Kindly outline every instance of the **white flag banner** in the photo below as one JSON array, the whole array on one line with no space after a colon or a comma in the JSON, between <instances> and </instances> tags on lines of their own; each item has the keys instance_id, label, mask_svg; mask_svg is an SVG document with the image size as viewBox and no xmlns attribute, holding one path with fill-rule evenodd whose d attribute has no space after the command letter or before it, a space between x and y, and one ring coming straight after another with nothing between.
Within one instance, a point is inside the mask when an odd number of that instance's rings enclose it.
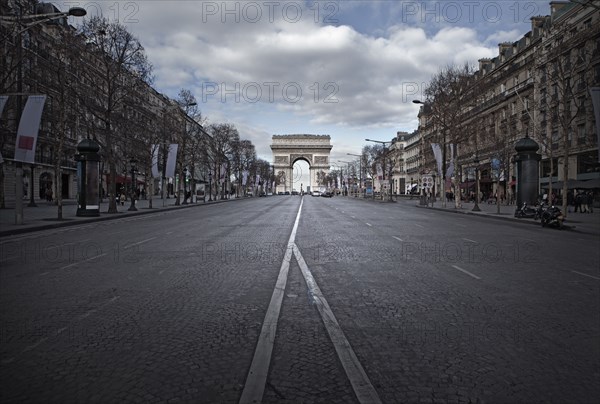
<instances>
[{"instance_id":1,"label":"white flag banner","mask_svg":"<svg viewBox=\"0 0 600 404\"><path fill-rule=\"evenodd\" d=\"M244 170L242 173L242 185L245 186L246 186L247 181L249 173L247 170Z\"/></svg>"},{"instance_id":2,"label":"white flag banner","mask_svg":"<svg viewBox=\"0 0 600 404\"><path fill-rule=\"evenodd\" d=\"M178 144L170 144L169 148L166 167L166 176L169 177L173 177L175 176L175 172L176 162L177 158Z\"/></svg>"},{"instance_id":3,"label":"white flag banner","mask_svg":"<svg viewBox=\"0 0 600 404\"><path fill-rule=\"evenodd\" d=\"M160 175L158 167L158 163L159 145L153 145L151 146L152 158L152 177L156 178L160 177Z\"/></svg>"},{"instance_id":4,"label":"white flag banner","mask_svg":"<svg viewBox=\"0 0 600 404\"><path fill-rule=\"evenodd\" d=\"M226 173L227 166L226 168L226 163L222 163L221 165L220 172L220 182L222 185L225 181Z\"/></svg>"},{"instance_id":5,"label":"white flag banner","mask_svg":"<svg viewBox=\"0 0 600 404\"><path fill-rule=\"evenodd\" d=\"M433 152L433 153L437 163L437 169L439 177L443 176L442 175L442 153L440 145L437 143L433 143L431 144Z\"/></svg>"},{"instance_id":6,"label":"white flag banner","mask_svg":"<svg viewBox=\"0 0 600 404\"><path fill-rule=\"evenodd\" d=\"M14 160L32 164L34 163L36 145L41 118L46 98L45 94L38 96L29 96L21 117L17 133L15 148L15 155Z\"/></svg>"},{"instance_id":7,"label":"white flag banner","mask_svg":"<svg viewBox=\"0 0 600 404\"><path fill-rule=\"evenodd\" d=\"M260 178L261 178L259 174L257 174L255 180L255 186L258 187L260 182Z\"/></svg>"},{"instance_id":8,"label":"white flag banner","mask_svg":"<svg viewBox=\"0 0 600 404\"><path fill-rule=\"evenodd\" d=\"M378 163L376 167L378 179L383 179L383 172L382 165Z\"/></svg>"},{"instance_id":9,"label":"white flag banner","mask_svg":"<svg viewBox=\"0 0 600 404\"><path fill-rule=\"evenodd\" d=\"M600 87L591 87L590 90L594 110L595 122L597 136L598 158L598 162L600 162Z\"/></svg>"}]
</instances>

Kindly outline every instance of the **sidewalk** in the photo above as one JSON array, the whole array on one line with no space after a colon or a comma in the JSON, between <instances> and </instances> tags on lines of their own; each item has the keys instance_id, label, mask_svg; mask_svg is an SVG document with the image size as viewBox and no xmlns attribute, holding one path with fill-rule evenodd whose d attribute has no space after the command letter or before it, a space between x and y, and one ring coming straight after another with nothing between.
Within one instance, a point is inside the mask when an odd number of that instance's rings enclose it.
<instances>
[{"instance_id":1,"label":"sidewalk","mask_svg":"<svg viewBox=\"0 0 600 404\"><path fill-rule=\"evenodd\" d=\"M15 225L15 208L0 209L0 237L40 230L49 229L86 223L116 219L128 216L151 214L166 210L188 208L211 204L226 202L245 198L236 198L203 202L202 200L184 205L175 205L176 198L172 197L164 200L164 208L162 199L152 198L152 209L149 208L149 200L137 200L135 206L138 211L129 211L131 200L126 201L124 205L117 204L118 213L112 214L107 213L108 209L108 202L106 198L100 205L100 216L94 217L76 217L77 208L76 201L71 199L63 200L62 215L63 219L58 221L58 208L55 202L36 201L37 207L27 207L29 201L24 201L23 214L23 224Z\"/></svg>"},{"instance_id":2,"label":"sidewalk","mask_svg":"<svg viewBox=\"0 0 600 404\"><path fill-rule=\"evenodd\" d=\"M445 207L442 201L438 199L433 205L430 203L428 206L420 205L420 199L416 196L412 199L409 197L399 197L394 199L395 203L411 206L423 209L433 209L450 213L476 215L482 217L493 219L509 221L516 223L523 223L541 226L540 221L528 218L520 218L513 217L517 206L513 205L500 205L500 213L497 213L497 204L479 203L480 212L473 212L474 203L468 203L462 202L462 206L457 209L454 202L446 202ZM579 232L591 234L600 235L600 208L595 208L593 213L579 213L567 212L567 218L564 223L566 228ZM382 203L386 202L379 199L374 200L370 199L355 198L361 200Z\"/></svg>"}]
</instances>

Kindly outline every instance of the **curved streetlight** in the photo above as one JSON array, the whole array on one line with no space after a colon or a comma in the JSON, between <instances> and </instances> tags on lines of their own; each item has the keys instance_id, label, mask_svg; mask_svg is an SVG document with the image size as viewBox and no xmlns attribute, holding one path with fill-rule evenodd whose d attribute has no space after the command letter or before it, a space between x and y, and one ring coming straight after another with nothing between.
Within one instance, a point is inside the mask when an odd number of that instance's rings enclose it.
<instances>
[{"instance_id":1,"label":"curved streetlight","mask_svg":"<svg viewBox=\"0 0 600 404\"><path fill-rule=\"evenodd\" d=\"M347 153L347 155L357 157L359 157L359 186L357 192L355 193L355 197L357 197L359 190L362 194L362 155L353 154L351 153Z\"/></svg>"},{"instance_id":2,"label":"curved streetlight","mask_svg":"<svg viewBox=\"0 0 600 404\"><path fill-rule=\"evenodd\" d=\"M23 58L22 53L23 49L22 40L22 34L33 27L51 20L68 16L82 17L87 14L86 10L80 7L71 7L68 12L63 12L44 14L38 14L10 16L0 16L0 22L16 23L19 28L24 24L24 28L19 30L14 37L18 37L17 58L18 62L17 71L17 112L16 121L18 126L21 119L22 109L22 104L21 95L28 95L23 93L23 83L22 62ZM18 161L15 164L15 178L16 182L15 193L15 224L19 225L23 224L23 173L22 162ZM42 18L29 24L25 24L27 21ZM32 167L32 175L31 182L33 185L33 164ZM33 201L31 206L36 206ZM33 192L31 196L33 199ZM57 190L57 193L61 191Z\"/></svg>"},{"instance_id":3,"label":"curved streetlight","mask_svg":"<svg viewBox=\"0 0 600 404\"><path fill-rule=\"evenodd\" d=\"M136 181L135 177L136 165L137 161L133 156L130 160L131 178L131 204L128 210L129 211L137 211L137 208L135 207L136 191Z\"/></svg>"},{"instance_id":4,"label":"curved streetlight","mask_svg":"<svg viewBox=\"0 0 600 404\"><path fill-rule=\"evenodd\" d=\"M475 201L474 206L472 210L477 212L481 211L478 204L479 200L480 189L479 174L479 170L478 172L480 162L477 153L474 158L473 162L475 165L476 186L476 190Z\"/></svg>"}]
</instances>

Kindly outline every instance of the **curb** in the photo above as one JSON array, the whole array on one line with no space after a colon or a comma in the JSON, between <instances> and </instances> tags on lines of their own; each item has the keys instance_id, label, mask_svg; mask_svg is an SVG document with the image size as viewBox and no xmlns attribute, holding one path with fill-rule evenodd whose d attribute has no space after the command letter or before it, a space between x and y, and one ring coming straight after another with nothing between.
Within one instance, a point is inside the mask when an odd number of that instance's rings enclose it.
<instances>
[{"instance_id":1,"label":"curb","mask_svg":"<svg viewBox=\"0 0 600 404\"><path fill-rule=\"evenodd\" d=\"M193 207L206 206L238 200L243 200L247 198L235 198L235 199L212 201L213 202L179 205L171 205L170 207L158 208L138 208L138 211L125 214L122 214L126 212L108 213L104 212L103 216L78 219L63 218L63 221L58 221L58 219L51 218L50 220L56 220L57 223L46 224L42 225L34 225L30 227L9 229L11 230L0 231L0 238L15 235L32 232L53 229L78 225L105 221L119 219L127 217L146 215L172 210L192 208ZM44 220L48 219L40 219Z\"/></svg>"},{"instance_id":2,"label":"curb","mask_svg":"<svg viewBox=\"0 0 600 404\"><path fill-rule=\"evenodd\" d=\"M429 206L413 205L417 208L424 209L429 209L451 213L468 215L480 217L491 218L491 219L507 221L515 223L535 225L541 227L540 222L533 220L525 220L508 216L496 216L495 214L479 213L475 213L470 211L454 210L446 208L428 207ZM577 231L576 226L568 225L563 224L562 230L573 230Z\"/></svg>"}]
</instances>

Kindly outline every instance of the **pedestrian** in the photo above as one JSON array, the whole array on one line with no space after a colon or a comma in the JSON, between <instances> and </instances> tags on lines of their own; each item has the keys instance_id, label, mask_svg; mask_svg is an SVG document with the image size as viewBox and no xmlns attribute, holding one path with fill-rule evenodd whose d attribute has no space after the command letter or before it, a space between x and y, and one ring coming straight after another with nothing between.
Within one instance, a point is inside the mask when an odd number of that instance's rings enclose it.
<instances>
[{"instance_id":1,"label":"pedestrian","mask_svg":"<svg viewBox=\"0 0 600 404\"><path fill-rule=\"evenodd\" d=\"M594 213L593 212L594 196L593 191L588 191L588 208L590 213Z\"/></svg>"},{"instance_id":2,"label":"pedestrian","mask_svg":"<svg viewBox=\"0 0 600 404\"><path fill-rule=\"evenodd\" d=\"M53 198L53 193L50 187L48 187L45 192L45 195L46 199L48 202L52 202Z\"/></svg>"},{"instance_id":3,"label":"pedestrian","mask_svg":"<svg viewBox=\"0 0 600 404\"><path fill-rule=\"evenodd\" d=\"M582 197L581 192L577 192L574 199L574 213L576 213L579 211L581 211L581 205Z\"/></svg>"},{"instance_id":4,"label":"pedestrian","mask_svg":"<svg viewBox=\"0 0 600 404\"><path fill-rule=\"evenodd\" d=\"M589 212L588 205L588 197L587 193L583 192L581 192L581 209L580 207L581 213L587 213Z\"/></svg>"},{"instance_id":5,"label":"pedestrian","mask_svg":"<svg viewBox=\"0 0 600 404\"><path fill-rule=\"evenodd\" d=\"M126 198L124 193L121 193L120 197L120 201L122 206L124 205L125 201Z\"/></svg>"}]
</instances>

